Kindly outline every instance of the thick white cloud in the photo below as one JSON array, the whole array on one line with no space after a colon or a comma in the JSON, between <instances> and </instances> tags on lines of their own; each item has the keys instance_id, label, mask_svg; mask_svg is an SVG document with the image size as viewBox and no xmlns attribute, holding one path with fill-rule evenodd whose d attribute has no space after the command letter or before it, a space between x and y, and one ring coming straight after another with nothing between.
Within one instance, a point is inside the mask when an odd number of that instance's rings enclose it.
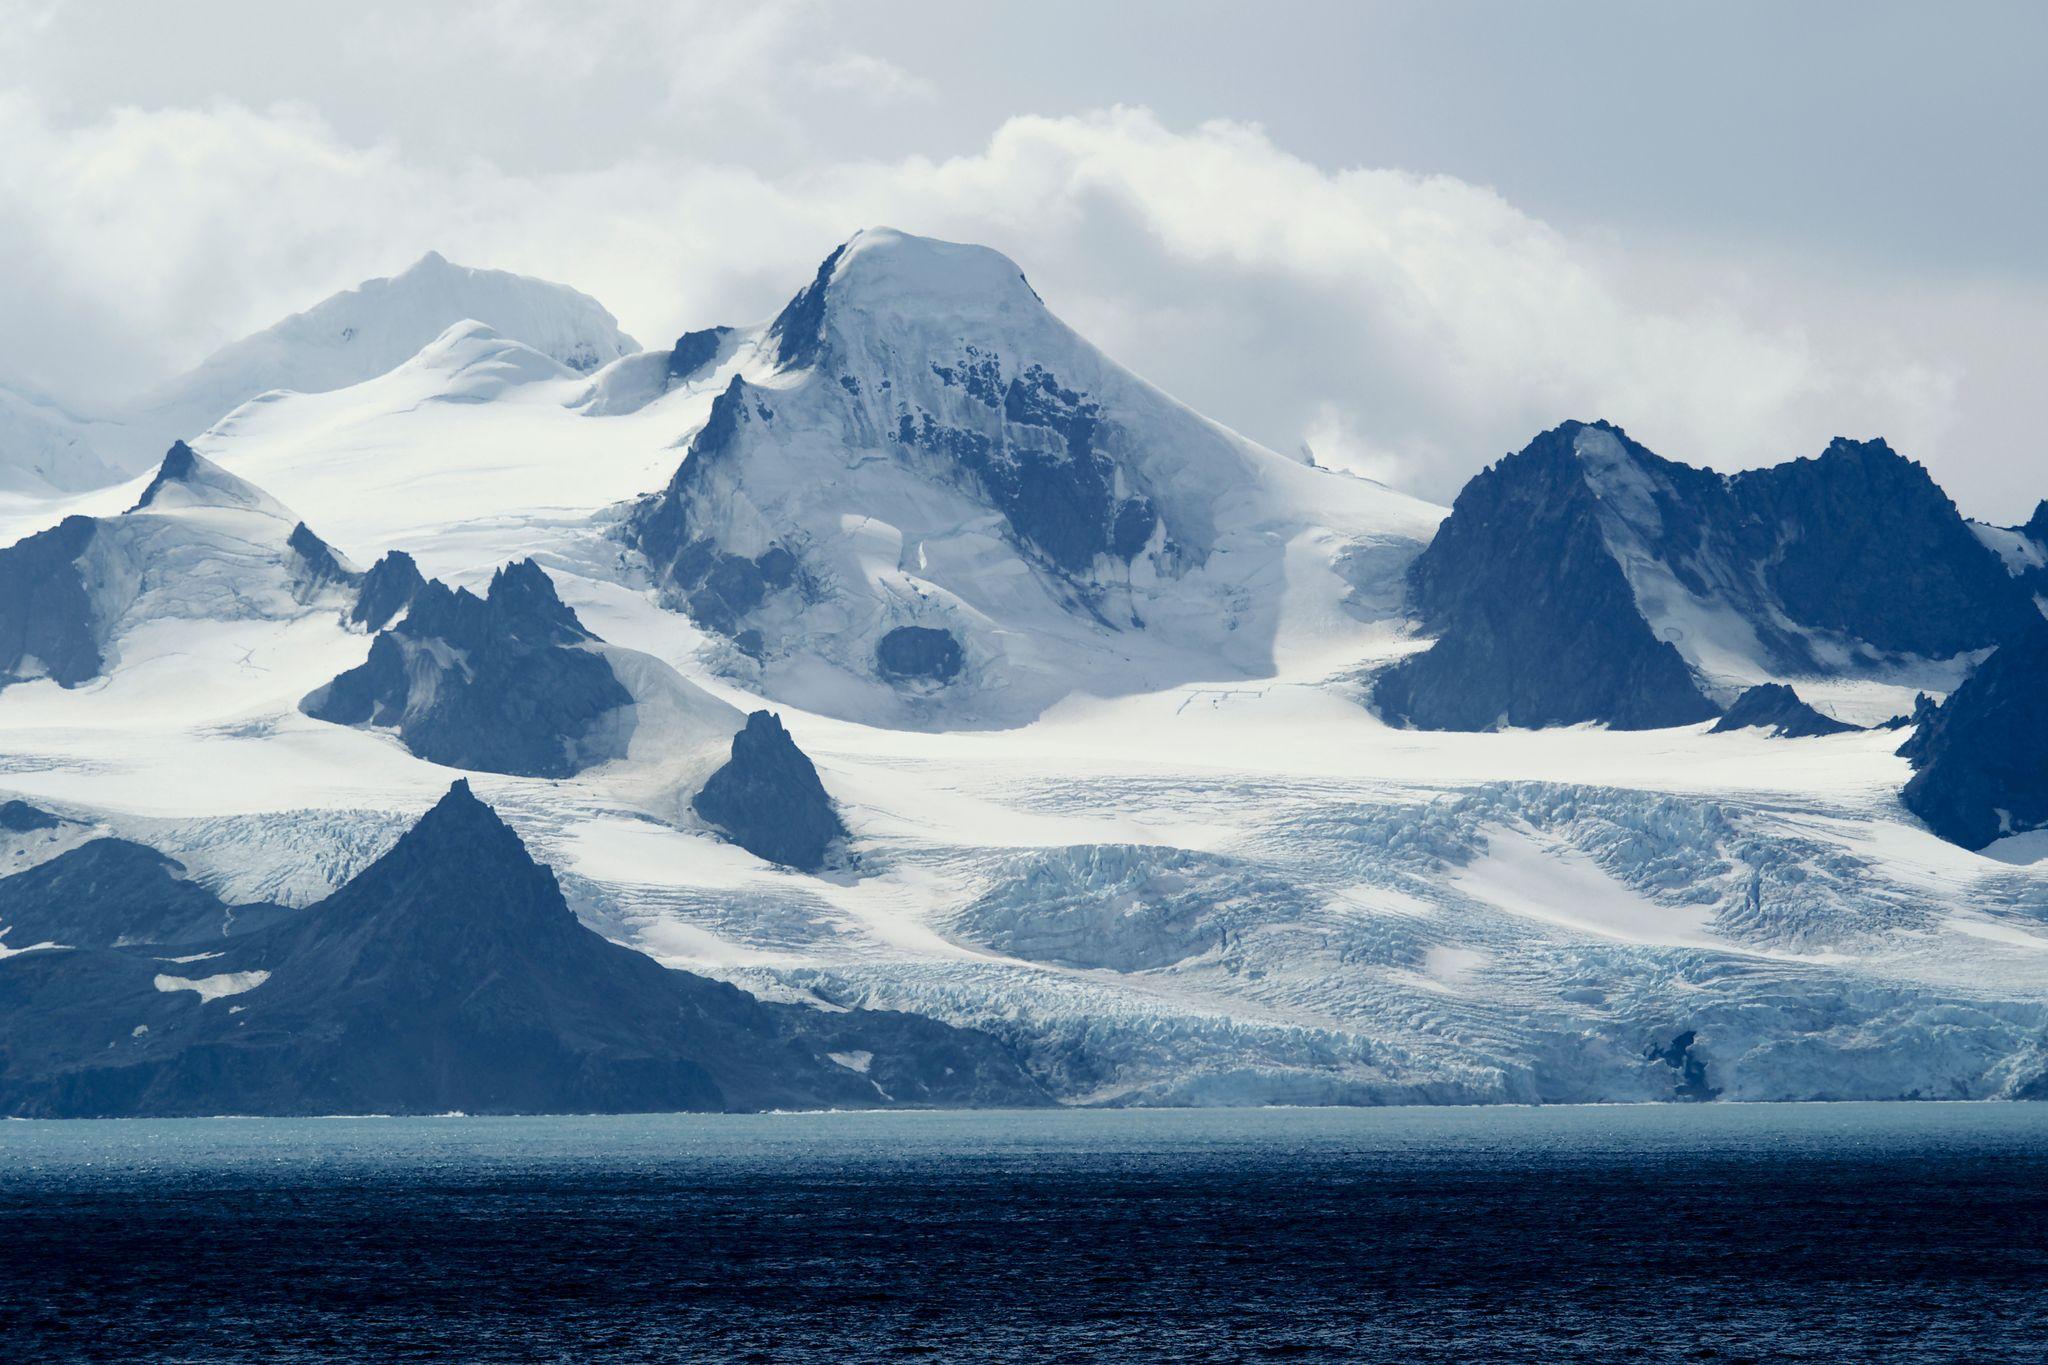
<instances>
[{"instance_id":1,"label":"thick white cloud","mask_svg":"<svg viewBox=\"0 0 2048 1365\"><path fill-rule=\"evenodd\" d=\"M853 228L871 223L992 244L1014 256L1055 309L1123 361L1206 413L1286 451L1308 442L1318 456L1445 498L1477 467L1564 417L1608 416L1671 456L1732 466L1815 452L1830 434L1884 434L1946 475L1961 473L1965 505L2012 493L1954 451L1958 363L1885 322L1884 300L1856 290L1783 293L1787 279L1665 264L1619 243L1572 241L1480 185L1392 170L1326 170L1290 155L1253 126L1223 121L1177 130L1138 108L1009 120L973 156L816 165L769 173L711 153L690 157L626 143L591 169L515 173L483 160L427 164L395 146L351 146L308 108L217 105L118 112L74 126L22 94L0 98L1 370L82 398L123 393L359 278L398 269L432 246L455 259L558 278L599 296L642 341L657 345L686 327L766 316ZM915 98L919 91L849 53L836 74L870 98Z\"/></svg>"}]
</instances>

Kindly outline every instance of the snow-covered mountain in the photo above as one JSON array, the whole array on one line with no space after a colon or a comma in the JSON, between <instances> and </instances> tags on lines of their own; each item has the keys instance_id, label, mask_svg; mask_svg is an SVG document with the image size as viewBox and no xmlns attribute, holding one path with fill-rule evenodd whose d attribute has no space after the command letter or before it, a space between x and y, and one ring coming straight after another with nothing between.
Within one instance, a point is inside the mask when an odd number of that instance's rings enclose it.
<instances>
[{"instance_id":1,"label":"snow-covered mountain","mask_svg":"<svg viewBox=\"0 0 2048 1365\"><path fill-rule=\"evenodd\" d=\"M563 285L506 272L458 266L432 251L397 276L369 280L216 351L190 371L138 397L103 395L94 411L80 413L0 385L0 493L79 492L139 472L174 440L192 440L242 404L269 391L321 393L353 386L402 365L457 323L472 321L573 373L589 373L640 348L596 300Z\"/></svg>"},{"instance_id":2,"label":"snow-covered mountain","mask_svg":"<svg viewBox=\"0 0 2048 1365\"><path fill-rule=\"evenodd\" d=\"M791 1071L818 1102L978 1075L943 1102L1026 1096L1102 1104L2048 1096L2048 743L2040 728L2034 528L1970 527L1917 466L1873 442L1729 479L1657 458L1606 424L1568 424L1476 478L1451 512L1261 450L1143 383L1071 332L997 253L873 230L842 246L770 322L699 329L584 373L517 328L458 316L360 383L244 401L156 471L90 494L1 501L0 1020L10 1040L7 1106L80 1111L119 1076L156 1076L185 1113L230 1101L186 1088L259 1028L267 1076L326 1064L284 1035L378 1024L389 965L438 1003L461 997L463 954L508 977L499 1000L548 1015L547 1056L693 1058L661 1025L681 999L629 959L738 985L804 1046ZM494 922L381 861L460 776L475 789L444 822L504 859L427 858L491 886L552 884ZM181 936L219 927L205 946L115 946L120 934ZM296 1093L292 1104L368 1106L368 1092ZM738 1070L743 1103L774 1102L760 1073ZM691 987L727 1021L769 1017ZM495 1104L559 1104L574 1086ZM719 1033L741 1053L768 1033Z\"/></svg>"},{"instance_id":3,"label":"snow-covered mountain","mask_svg":"<svg viewBox=\"0 0 2048 1365\"><path fill-rule=\"evenodd\" d=\"M992 251L872 230L835 250L729 374L711 368L734 343L711 332L686 335L668 370L671 382L723 383L668 487L636 509L625 534L651 564L665 600L732 642L731 675L810 709L900 725L1015 724L1075 689L1116 694L1201 677L1267 677L1289 594L1337 600L1361 586L1376 590L1429 536L1436 510L1366 481L1330 479L1213 425L1116 365L1056 319L1013 262Z\"/></svg>"},{"instance_id":4,"label":"snow-covered mountain","mask_svg":"<svg viewBox=\"0 0 2048 1365\"><path fill-rule=\"evenodd\" d=\"M1880 442L1835 441L1821 456L1728 476L1659 458L1610 424L1567 422L1479 474L1461 492L1441 532L1410 570L1411 600L1434 644L1377 680L1376 702L1393 719L1429 728L1462 729L1598 722L1629 728L1660 728L1711 717L1749 685L1783 679L1868 683L1896 704L1919 688L1947 690L1987 651L2040 619L2027 589L1921 468Z\"/></svg>"}]
</instances>

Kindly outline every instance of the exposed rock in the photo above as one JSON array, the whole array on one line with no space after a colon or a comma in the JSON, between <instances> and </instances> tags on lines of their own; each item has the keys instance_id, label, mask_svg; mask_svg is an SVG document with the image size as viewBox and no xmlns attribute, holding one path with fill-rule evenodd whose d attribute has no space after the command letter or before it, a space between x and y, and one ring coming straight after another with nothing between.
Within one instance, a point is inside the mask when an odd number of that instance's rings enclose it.
<instances>
[{"instance_id":1,"label":"exposed rock","mask_svg":"<svg viewBox=\"0 0 2048 1365\"><path fill-rule=\"evenodd\" d=\"M684 381L692 377L715 361L726 339L733 334L733 328L725 326L715 326L711 328L688 332L679 338L671 354L667 368L668 379L673 383Z\"/></svg>"},{"instance_id":2,"label":"exposed rock","mask_svg":"<svg viewBox=\"0 0 2048 1365\"><path fill-rule=\"evenodd\" d=\"M1903 661L1944 660L1995 644L2038 615L2027 594L1924 471L1880 441L1835 440L1822 456L1727 476L1661 459L1609 424L1570 422L1472 479L1410 577L1412 606L1439 643L1384 675L1374 695L1388 717L1435 729L1602 721L1625 729L1682 723L1712 714L1693 674L1719 654L1733 654L1779 674L1849 675Z\"/></svg>"},{"instance_id":3,"label":"exposed rock","mask_svg":"<svg viewBox=\"0 0 2048 1365\"><path fill-rule=\"evenodd\" d=\"M0 686L34 677L48 677L65 687L74 687L100 673L103 666L100 630L80 562L97 531L98 523L92 518L71 515L55 527L0 550Z\"/></svg>"},{"instance_id":4,"label":"exposed rock","mask_svg":"<svg viewBox=\"0 0 2048 1365\"><path fill-rule=\"evenodd\" d=\"M301 522L296 523L287 540L290 557L289 567L296 597L307 602L323 588L331 586L354 590L365 577Z\"/></svg>"},{"instance_id":5,"label":"exposed rock","mask_svg":"<svg viewBox=\"0 0 2048 1365\"><path fill-rule=\"evenodd\" d=\"M460 782L387 853L321 904L251 934L221 941L216 958L172 965L148 953L102 949L21 953L0 974L0 1113L43 1116L241 1114L618 1112L1044 1102L1043 1093L992 1038L913 1016L863 1010L836 1013L762 1002L732 986L666 968L583 927L568 909L553 874ZM864 1072L834 1057L868 1055Z\"/></svg>"},{"instance_id":6,"label":"exposed rock","mask_svg":"<svg viewBox=\"0 0 2048 1365\"><path fill-rule=\"evenodd\" d=\"M1748 728L1766 728L1780 738L1805 738L1849 732L1861 728L1828 717L1804 702L1790 686L1779 684L1762 684L1745 690L1709 733L1721 733Z\"/></svg>"},{"instance_id":7,"label":"exposed rock","mask_svg":"<svg viewBox=\"0 0 2048 1365\"><path fill-rule=\"evenodd\" d=\"M426 581L412 557L404 552L394 550L386 553L362 577L356 601L350 613L350 621L372 632L381 630L410 606Z\"/></svg>"},{"instance_id":8,"label":"exposed rock","mask_svg":"<svg viewBox=\"0 0 2048 1365\"><path fill-rule=\"evenodd\" d=\"M1990 655L1965 682L1938 707L1916 708L1916 729L1897 752L1910 760L1917 773L1904 787L1901 800L1939 836L1966 848L1979 849L2002 837L2048 826L2048 684L2048 622L2037 621L2034 627Z\"/></svg>"},{"instance_id":9,"label":"exposed rock","mask_svg":"<svg viewBox=\"0 0 2048 1365\"><path fill-rule=\"evenodd\" d=\"M247 929L277 916L278 907L252 905L243 916L205 888L184 878L184 866L146 846L116 838L98 838L24 871L0 880L0 925L15 948L46 941L78 948L133 944L176 945L201 944L228 936L239 917Z\"/></svg>"},{"instance_id":10,"label":"exposed rock","mask_svg":"<svg viewBox=\"0 0 2048 1365\"><path fill-rule=\"evenodd\" d=\"M0 830L16 833L26 833L57 828L65 822L55 815L18 799L11 799L0 804Z\"/></svg>"},{"instance_id":11,"label":"exposed rock","mask_svg":"<svg viewBox=\"0 0 2048 1365\"><path fill-rule=\"evenodd\" d=\"M1427 729L1476 730L1601 722L1622 730L1693 724L1716 714L1676 648L1654 636L1601 532L1599 499L1585 479L1574 445L1579 424L1565 424L1476 476L1462 490L1436 538L1412 566L1409 579L1413 603L1427 626L1439 634L1434 646L1384 672L1374 687L1374 702L1388 720Z\"/></svg>"},{"instance_id":12,"label":"exposed rock","mask_svg":"<svg viewBox=\"0 0 2048 1365\"><path fill-rule=\"evenodd\" d=\"M418 589L404 618L374 637L367 661L309 695L300 705L305 714L337 724L395 729L401 742L417 756L453 767L544 777L565 777L624 752L625 709L633 700L602 655L588 648L597 641L560 600L545 572L528 559L497 571L484 599L431 579Z\"/></svg>"},{"instance_id":13,"label":"exposed rock","mask_svg":"<svg viewBox=\"0 0 2048 1365\"><path fill-rule=\"evenodd\" d=\"M803 871L820 870L833 843L847 834L809 758L797 747L777 716L765 710L752 713L733 741L731 760L715 772L693 799L692 808L709 823L723 830L734 842L763 859Z\"/></svg>"},{"instance_id":14,"label":"exposed rock","mask_svg":"<svg viewBox=\"0 0 2048 1365\"><path fill-rule=\"evenodd\" d=\"M905 625L889 631L880 641L877 648L877 662L884 675L896 679L926 680L943 683L956 677L962 665L962 650L952 631L936 628Z\"/></svg>"}]
</instances>

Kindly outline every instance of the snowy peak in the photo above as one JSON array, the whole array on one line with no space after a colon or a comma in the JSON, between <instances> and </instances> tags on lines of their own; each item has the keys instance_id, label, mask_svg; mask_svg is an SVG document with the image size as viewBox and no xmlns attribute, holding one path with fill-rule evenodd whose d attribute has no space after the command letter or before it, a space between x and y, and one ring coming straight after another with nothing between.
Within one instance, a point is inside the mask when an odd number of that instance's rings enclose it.
<instances>
[{"instance_id":1,"label":"snowy peak","mask_svg":"<svg viewBox=\"0 0 2048 1365\"><path fill-rule=\"evenodd\" d=\"M814 364L835 324L858 330L863 320L883 312L901 320L935 319L956 324L996 324L1019 316L1043 313L1045 307L1016 264L990 248L915 236L887 228L870 228L855 235L825 258L812 282L794 296L768 329L779 364L784 368Z\"/></svg>"},{"instance_id":2,"label":"snowy peak","mask_svg":"<svg viewBox=\"0 0 2048 1365\"><path fill-rule=\"evenodd\" d=\"M131 512L169 513L188 509L229 509L251 512L289 523L297 521L290 511L268 494L193 451L184 441L174 443Z\"/></svg>"},{"instance_id":3,"label":"snowy peak","mask_svg":"<svg viewBox=\"0 0 2048 1365\"><path fill-rule=\"evenodd\" d=\"M505 336L487 324L473 319L462 319L450 325L398 369L432 377L436 391L434 396L445 401L487 401L513 388L530 383L567 378L573 373L568 367L532 346Z\"/></svg>"},{"instance_id":4,"label":"snowy peak","mask_svg":"<svg viewBox=\"0 0 2048 1365\"><path fill-rule=\"evenodd\" d=\"M458 368L484 366L474 391L448 396L486 399L509 384L571 372L588 373L640 349L596 300L566 286L501 271L458 266L431 252L396 276L369 280L217 351L194 369L123 408L118 425L102 423L92 429L101 451L132 472L141 456L172 437L205 431L241 405L268 391L320 393L346 388L390 372L438 344L443 347L432 363ZM512 342L533 354L518 355L505 348Z\"/></svg>"},{"instance_id":5,"label":"snowy peak","mask_svg":"<svg viewBox=\"0 0 2048 1365\"><path fill-rule=\"evenodd\" d=\"M1118 692L1184 678L1267 675L1280 604L1247 584L1302 578L1275 563L1289 541L1313 526L1329 562L1362 550L1381 578L1396 575L1441 513L1372 485L1304 468L1208 422L1123 369L1058 320L1000 252L874 228L832 252L762 337L772 368L703 369L709 338L671 366L724 387L667 489L638 508L626 533L648 561L667 601L734 644L733 668L794 704L913 723L998 723L1027 716L1077 685ZM840 685L826 690L820 660L839 672Z\"/></svg>"}]
</instances>

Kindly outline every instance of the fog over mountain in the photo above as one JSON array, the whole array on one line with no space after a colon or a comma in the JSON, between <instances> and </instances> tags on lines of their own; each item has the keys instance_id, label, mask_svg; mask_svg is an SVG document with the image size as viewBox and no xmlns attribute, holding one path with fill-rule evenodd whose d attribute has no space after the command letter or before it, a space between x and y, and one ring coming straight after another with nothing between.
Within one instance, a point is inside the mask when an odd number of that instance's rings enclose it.
<instances>
[{"instance_id":1,"label":"fog over mountain","mask_svg":"<svg viewBox=\"0 0 2048 1365\"><path fill-rule=\"evenodd\" d=\"M1079 45L1060 40L1093 12L1063 3L972 21L937 4L895 2L854 17L804 0L748 6L625 4L591 15L515 0L480 7L367 5L290 22L235 0L136 15L110 33L81 5L17 0L0 39L10 80L0 104L0 243L8 257L0 388L81 411L150 387L329 292L400 271L425 252L564 282L605 301L634 337L672 337L708 318L766 317L824 243L877 223L993 247L1023 261L1071 323L1129 366L1255 440L1448 501L1472 472L1568 414L1606 416L1648 443L1724 470L1775 463L1843 435L1911 448L1971 516L2010 524L2032 509L2023 468L2039 457L2033 379L2048 359L2042 267L2025 226L2048 209L2032 137L2044 97L2022 65L2041 40L2039 13L1997 6L1941 17L1902 5L1754 8L1772 41L1739 41L1751 25L1612 4L1570 23L1502 6L1487 23L1382 6L1310 5L1281 26L1213 4L1123 6Z\"/></svg>"}]
</instances>

